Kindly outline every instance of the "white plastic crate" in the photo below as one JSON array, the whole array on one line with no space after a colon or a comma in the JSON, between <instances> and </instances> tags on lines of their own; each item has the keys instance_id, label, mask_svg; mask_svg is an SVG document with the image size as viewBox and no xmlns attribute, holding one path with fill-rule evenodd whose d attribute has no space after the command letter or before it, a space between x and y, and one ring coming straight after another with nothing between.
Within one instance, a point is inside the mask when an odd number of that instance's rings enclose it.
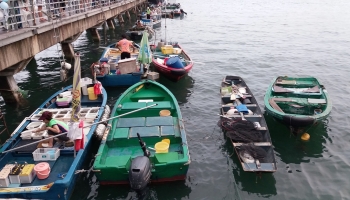
<instances>
[{"instance_id":1,"label":"white plastic crate","mask_svg":"<svg viewBox=\"0 0 350 200\"><path fill-rule=\"evenodd\" d=\"M34 162L35 161L41 161L56 160L60 155L60 150L57 148L37 148L33 153Z\"/></svg>"}]
</instances>

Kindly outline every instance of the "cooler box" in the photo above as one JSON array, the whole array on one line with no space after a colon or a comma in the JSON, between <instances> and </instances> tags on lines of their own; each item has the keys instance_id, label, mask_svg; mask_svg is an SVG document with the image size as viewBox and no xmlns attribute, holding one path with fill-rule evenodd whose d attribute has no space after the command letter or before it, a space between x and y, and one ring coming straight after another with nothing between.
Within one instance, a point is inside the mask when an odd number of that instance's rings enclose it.
<instances>
[{"instance_id":1,"label":"cooler box","mask_svg":"<svg viewBox=\"0 0 350 200\"><path fill-rule=\"evenodd\" d=\"M71 95L70 97L57 98L56 103L58 107L65 107L69 105L72 100L72 99Z\"/></svg>"},{"instance_id":2,"label":"cooler box","mask_svg":"<svg viewBox=\"0 0 350 200\"><path fill-rule=\"evenodd\" d=\"M3 168L0 172L0 187L8 187L10 183L9 180L9 178L8 177L11 171L11 169L9 168Z\"/></svg>"},{"instance_id":3,"label":"cooler box","mask_svg":"<svg viewBox=\"0 0 350 200\"><path fill-rule=\"evenodd\" d=\"M172 54L173 52L173 46L171 45L166 45L162 47L161 48L162 54Z\"/></svg>"},{"instance_id":4,"label":"cooler box","mask_svg":"<svg viewBox=\"0 0 350 200\"><path fill-rule=\"evenodd\" d=\"M182 51L182 49L178 48L173 48L173 54L180 54Z\"/></svg>"},{"instance_id":5,"label":"cooler box","mask_svg":"<svg viewBox=\"0 0 350 200\"><path fill-rule=\"evenodd\" d=\"M123 59L118 61L118 67L120 71L121 74L126 74L136 72L138 72L138 69L136 63L136 58L131 58L127 59Z\"/></svg>"},{"instance_id":6,"label":"cooler box","mask_svg":"<svg viewBox=\"0 0 350 200\"><path fill-rule=\"evenodd\" d=\"M27 164L27 166L26 164L19 175L19 178L21 183L31 183L33 180L36 174L34 170L34 166L36 165L33 164Z\"/></svg>"},{"instance_id":7,"label":"cooler box","mask_svg":"<svg viewBox=\"0 0 350 200\"><path fill-rule=\"evenodd\" d=\"M173 57L171 57L166 61L166 65L173 68L180 69L184 68L184 67L179 57L177 56Z\"/></svg>"}]
</instances>

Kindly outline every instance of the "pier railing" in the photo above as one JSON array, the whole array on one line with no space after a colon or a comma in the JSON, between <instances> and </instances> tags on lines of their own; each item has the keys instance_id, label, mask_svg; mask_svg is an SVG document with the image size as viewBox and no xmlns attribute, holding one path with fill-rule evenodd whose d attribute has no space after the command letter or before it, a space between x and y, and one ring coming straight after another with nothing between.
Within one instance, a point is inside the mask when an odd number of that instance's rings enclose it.
<instances>
[{"instance_id":1,"label":"pier railing","mask_svg":"<svg viewBox=\"0 0 350 200\"><path fill-rule=\"evenodd\" d=\"M23 28L35 26L41 23L45 23L45 22L59 19L63 20L68 17L98 9L102 7L118 4L123 5L138 0L26 0L22 0L16 1L10 0L6 2L9 8L3 9L4 6L1 6L0 11L0 29L10 31L17 30Z\"/></svg>"}]
</instances>

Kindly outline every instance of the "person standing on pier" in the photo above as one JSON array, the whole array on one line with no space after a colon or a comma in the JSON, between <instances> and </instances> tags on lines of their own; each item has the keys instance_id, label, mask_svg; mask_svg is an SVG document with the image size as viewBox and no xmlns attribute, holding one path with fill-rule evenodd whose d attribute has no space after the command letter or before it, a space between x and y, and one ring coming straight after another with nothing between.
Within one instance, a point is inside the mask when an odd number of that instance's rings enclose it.
<instances>
[{"instance_id":1,"label":"person standing on pier","mask_svg":"<svg viewBox=\"0 0 350 200\"><path fill-rule=\"evenodd\" d=\"M116 48L119 48L120 49L122 53L121 54L121 59L130 58L131 56L130 51L130 47L132 47L133 49L137 49L136 48L132 43L132 42L126 39L126 35L124 33L122 36L122 40L121 40L116 44Z\"/></svg>"},{"instance_id":2,"label":"person standing on pier","mask_svg":"<svg viewBox=\"0 0 350 200\"><path fill-rule=\"evenodd\" d=\"M147 19L150 19L151 13L151 11L149 7L148 6L146 11L147 15Z\"/></svg>"}]
</instances>

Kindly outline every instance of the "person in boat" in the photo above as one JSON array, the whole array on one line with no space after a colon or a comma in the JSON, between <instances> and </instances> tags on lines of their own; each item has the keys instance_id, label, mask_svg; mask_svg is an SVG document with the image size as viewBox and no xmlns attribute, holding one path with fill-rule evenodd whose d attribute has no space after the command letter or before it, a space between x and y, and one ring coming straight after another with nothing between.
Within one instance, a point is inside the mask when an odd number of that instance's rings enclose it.
<instances>
[{"instance_id":1,"label":"person in boat","mask_svg":"<svg viewBox=\"0 0 350 200\"><path fill-rule=\"evenodd\" d=\"M132 44L134 43L126 39L126 35L124 33L122 36L122 40L121 40L116 44L116 48L119 48L121 51L121 59L129 58L131 57L130 48L131 47L132 47L134 51L137 48Z\"/></svg>"},{"instance_id":2,"label":"person in boat","mask_svg":"<svg viewBox=\"0 0 350 200\"><path fill-rule=\"evenodd\" d=\"M42 131L47 130L49 136L52 136L68 132L68 128L69 129L67 124L61 121L53 119L52 116L53 116L52 112L47 111L43 112L39 120L41 120L47 125L32 132L36 133ZM73 141L70 141L69 137L66 135L56 137L64 143L66 147L70 146L74 146ZM52 148L53 146L53 138L50 138L48 142L48 146L46 147Z\"/></svg>"},{"instance_id":3,"label":"person in boat","mask_svg":"<svg viewBox=\"0 0 350 200\"><path fill-rule=\"evenodd\" d=\"M143 25L139 19L136 24L136 27L139 28L143 28Z\"/></svg>"},{"instance_id":4,"label":"person in boat","mask_svg":"<svg viewBox=\"0 0 350 200\"><path fill-rule=\"evenodd\" d=\"M147 15L147 19L150 19L151 13L151 11L149 7L148 6L146 11Z\"/></svg>"}]
</instances>

